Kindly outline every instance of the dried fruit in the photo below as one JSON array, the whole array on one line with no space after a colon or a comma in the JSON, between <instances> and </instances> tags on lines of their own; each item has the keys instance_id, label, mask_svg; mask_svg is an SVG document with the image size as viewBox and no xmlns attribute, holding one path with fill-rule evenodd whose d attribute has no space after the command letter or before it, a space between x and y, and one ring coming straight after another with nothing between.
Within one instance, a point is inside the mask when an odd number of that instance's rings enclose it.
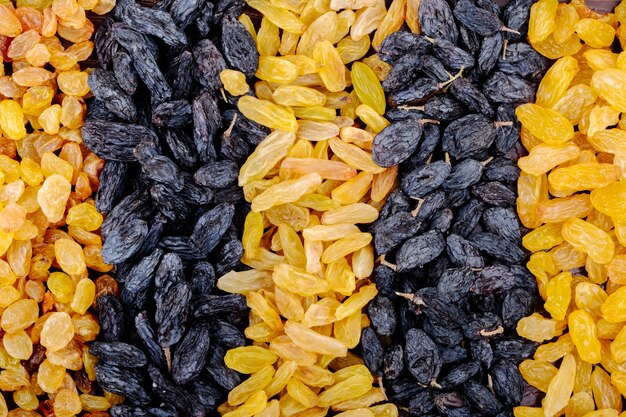
<instances>
[{"instance_id":1,"label":"dried fruit","mask_svg":"<svg viewBox=\"0 0 626 417\"><path fill-rule=\"evenodd\" d=\"M81 127L85 116L84 98L91 92L87 82L88 73L79 69L92 53L93 24L86 18L85 10L107 13L116 3L108 0L82 2L56 1L8 3L0 4L0 56L4 59L0 69L0 291L1 326L0 369L0 415L22 416L54 415L68 417L88 411L107 412L111 406L102 389L95 381L94 362L88 355L89 344L95 340L100 330L93 308L95 285L92 279L113 268L102 261L100 230L102 218L93 205L103 161L82 145ZM79 392L98 393L99 403L82 404Z\"/></svg>"},{"instance_id":2,"label":"dried fruit","mask_svg":"<svg viewBox=\"0 0 626 417\"><path fill-rule=\"evenodd\" d=\"M518 211L526 226L532 229L523 239L524 246L532 252L527 267L535 277L547 311L557 320L554 337L566 331L558 340L538 347L534 359L555 363L556 368L543 364L533 367L528 363L520 368L528 383L547 392L541 409L516 408L515 413L537 412L546 416L559 415L565 409L566 415L613 415L622 411L620 388L623 336L619 322L624 319L621 268L622 242L617 237L623 210L617 206L623 190L620 139L622 132L618 115L625 105L620 92L625 78L617 62L619 56L607 48L620 36L622 27L605 19L581 3L559 4L553 19L554 3L540 2L532 6L529 35L534 48L549 59L557 59L541 82L537 94L537 105L550 108L540 117L537 106L529 104L526 112L517 115L529 134L522 134L522 141L530 153L517 162L521 169L520 194L524 189L524 201L518 201ZM535 313L536 323L524 336L531 339L540 334L548 335L546 319ZM541 117L554 116L549 123ZM615 11L620 14L621 4Z\"/></svg>"}]
</instances>

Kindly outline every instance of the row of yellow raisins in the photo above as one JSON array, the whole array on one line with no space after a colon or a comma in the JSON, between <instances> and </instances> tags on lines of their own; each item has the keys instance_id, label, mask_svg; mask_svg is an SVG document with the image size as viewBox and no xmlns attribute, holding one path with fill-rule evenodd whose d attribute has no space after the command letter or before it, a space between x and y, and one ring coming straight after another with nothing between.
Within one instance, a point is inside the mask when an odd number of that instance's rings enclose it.
<instances>
[{"instance_id":1,"label":"row of yellow raisins","mask_svg":"<svg viewBox=\"0 0 626 417\"><path fill-rule=\"evenodd\" d=\"M533 358L522 362L519 369L529 384L546 394L541 407L519 407L514 410L516 417L557 416L617 417L622 411L622 398L626 391L626 227L626 119L622 114L626 109L626 52L617 53L611 48L616 38L623 48L626 42L626 2L621 3L612 14L598 15L586 7L582 1L563 3L553 0L539 0L531 9L529 39L536 50L555 61L539 85L535 103L519 106L516 113L523 126L521 139L529 154L518 161L522 171L518 184L518 214L523 224L531 230L523 239L523 244L532 254L526 267L535 275L547 314L536 313L519 321L517 331L522 336L544 344L538 348Z\"/></svg>"},{"instance_id":2,"label":"row of yellow raisins","mask_svg":"<svg viewBox=\"0 0 626 417\"><path fill-rule=\"evenodd\" d=\"M36 1L0 2L0 55L4 59L0 69L0 315L0 417L40 417L38 411L47 415L68 416L89 413L103 417L111 405L120 402L122 398L110 393L98 391L95 382L95 359L88 351L88 344L95 339L100 329L92 308L96 294L116 290L115 280L105 274L93 282L92 278L111 269L100 257L102 246L99 229L103 219L91 197L98 188L98 176L104 162L83 146L80 132L85 112L85 98L88 94L87 73L78 65L92 54L93 44L90 40L95 28L86 17L86 10L102 13L109 12L116 3L109 0L48 0ZM18 407L9 410L7 403Z\"/></svg>"},{"instance_id":3,"label":"row of yellow raisins","mask_svg":"<svg viewBox=\"0 0 626 417\"><path fill-rule=\"evenodd\" d=\"M349 352L359 344L362 329L370 324L362 310L377 294L376 286L369 279L375 264L371 235L357 227L375 221L387 195L397 186L397 167L383 168L372 162L371 147L374 136L390 123L383 117L387 103L380 83L391 68L374 54L366 57L371 48L376 49L385 37L406 22L417 32L417 1L394 0L387 11L383 0L273 2L249 0L248 5L264 14L257 33L247 14L239 18L255 38L260 57L256 83L249 87L243 74L228 69L220 74L226 91L239 96L238 108L247 118L273 129L240 169L239 183L251 205L242 240L245 251L242 262L254 269L242 272L230 272L218 280L218 287L224 291L245 294L250 308L250 324L244 333L254 343L229 351L224 359L228 366L251 377L233 389L219 411L223 416L304 417L326 416L332 410L339 416L397 416L398 408L385 402L386 394L359 357ZM255 97L244 95L253 87Z\"/></svg>"}]
</instances>

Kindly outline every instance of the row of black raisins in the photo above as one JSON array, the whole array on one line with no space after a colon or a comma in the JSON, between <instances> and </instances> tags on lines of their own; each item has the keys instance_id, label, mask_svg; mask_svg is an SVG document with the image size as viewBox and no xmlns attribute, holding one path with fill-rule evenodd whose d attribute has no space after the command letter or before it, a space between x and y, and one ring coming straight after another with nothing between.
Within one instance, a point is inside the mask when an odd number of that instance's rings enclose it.
<instances>
[{"instance_id":1,"label":"row of black raisins","mask_svg":"<svg viewBox=\"0 0 626 417\"><path fill-rule=\"evenodd\" d=\"M513 405L537 405L542 394L525 382L517 369L519 362L532 355L537 345L516 335L516 322L535 308L537 290L534 277L520 264L526 259L520 243L524 231L516 216L516 182L519 172L515 161L524 154L514 110L517 104L533 101L535 90L549 63L525 42L531 0L514 0L503 5L490 0L422 0L419 11L422 35L399 31L387 37L377 52L381 59L394 66L382 84L392 106L385 116L393 123L376 136L373 145L373 159L382 166L399 165L400 187L392 193L383 208L379 219L371 226L376 252L383 257L373 277L381 293L367 307L372 326L363 331L361 344L364 359L373 374L382 378L389 399L416 416L512 416Z\"/></svg>"},{"instance_id":2,"label":"row of black raisins","mask_svg":"<svg viewBox=\"0 0 626 417\"><path fill-rule=\"evenodd\" d=\"M252 78L259 62L253 37L237 19L246 3L242 0L162 0L151 9L139 5L133 0L121 0L109 19L99 26L95 39L100 67L89 76L89 84L94 95L83 130L83 142L106 161L96 201L97 208L107 217L102 226L103 260L116 266L115 275L121 289L120 294L104 294L96 300L101 332L99 340L90 350L98 358L97 381L104 389L126 397L126 403L110 408L112 417L147 417L204 416L213 413L229 391L242 381L241 375L225 366L223 359L226 350L245 344L243 329L247 324L247 309L244 296L216 294L216 278L238 266L243 250L240 239L248 208L236 183L239 167L269 131L244 118L236 109L235 103L220 91L219 73L226 68L237 69Z\"/></svg>"}]
</instances>

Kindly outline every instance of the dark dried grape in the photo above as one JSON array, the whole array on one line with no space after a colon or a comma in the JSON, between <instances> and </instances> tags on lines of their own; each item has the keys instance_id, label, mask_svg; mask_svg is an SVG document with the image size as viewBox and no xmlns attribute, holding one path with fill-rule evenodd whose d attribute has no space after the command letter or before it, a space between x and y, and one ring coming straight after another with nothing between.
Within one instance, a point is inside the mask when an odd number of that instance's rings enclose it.
<instances>
[{"instance_id":1,"label":"dark dried grape","mask_svg":"<svg viewBox=\"0 0 626 417\"><path fill-rule=\"evenodd\" d=\"M234 183L236 181L238 174L238 167L235 162L227 161L218 161L209 163L197 170L193 177L195 182L200 185L215 188L223 188Z\"/></svg>"},{"instance_id":2,"label":"dark dried grape","mask_svg":"<svg viewBox=\"0 0 626 417\"><path fill-rule=\"evenodd\" d=\"M476 185L472 188L472 193L488 204L500 207L512 207L515 203L515 193L501 183L496 181L484 183Z\"/></svg>"},{"instance_id":3,"label":"dark dried grape","mask_svg":"<svg viewBox=\"0 0 626 417\"><path fill-rule=\"evenodd\" d=\"M438 381L440 385L446 388L456 387L463 384L469 380L480 371L480 365L476 362L470 361L453 368L448 374Z\"/></svg>"},{"instance_id":4,"label":"dark dried grape","mask_svg":"<svg viewBox=\"0 0 626 417\"><path fill-rule=\"evenodd\" d=\"M441 298L445 301L458 303L466 298L476 279L474 272L468 267L462 268L446 269L440 278L437 286L437 290Z\"/></svg>"},{"instance_id":5,"label":"dark dried grape","mask_svg":"<svg viewBox=\"0 0 626 417\"><path fill-rule=\"evenodd\" d=\"M426 0L420 3L419 12L419 22L423 34L432 38L439 39L444 39L450 42L456 42L458 37L458 30L451 8L445 0Z\"/></svg>"},{"instance_id":6,"label":"dark dried grape","mask_svg":"<svg viewBox=\"0 0 626 417\"><path fill-rule=\"evenodd\" d=\"M433 51L436 57L447 67L457 71L462 70L467 70L475 65L475 61L472 55L456 45L455 44L444 39L435 39L433 46Z\"/></svg>"},{"instance_id":7,"label":"dark dried grape","mask_svg":"<svg viewBox=\"0 0 626 417\"><path fill-rule=\"evenodd\" d=\"M378 56L385 62L390 64L394 64L401 58L408 54L412 54L421 55L429 50L432 44L424 37L409 32L401 31L397 31L386 37L380 45L377 52Z\"/></svg>"},{"instance_id":8,"label":"dark dried grape","mask_svg":"<svg viewBox=\"0 0 626 417\"><path fill-rule=\"evenodd\" d=\"M498 235L512 242L520 243L522 234L521 232L519 222L515 213L509 209L498 207L493 207L486 210L483 214L482 221L487 231Z\"/></svg>"},{"instance_id":9,"label":"dark dried grape","mask_svg":"<svg viewBox=\"0 0 626 417\"><path fill-rule=\"evenodd\" d=\"M492 71L497 62L502 50L503 44L503 39L501 33L497 33L484 38L481 44L480 51L477 60L478 68L483 74L487 74Z\"/></svg>"},{"instance_id":10,"label":"dark dried grape","mask_svg":"<svg viewBox=\"0 0 626 417\"><path fill-rule=\"evenodd\" d=\"M460 236L452 234L447 237L447 253L452 263L458 266L474 268L482 268L484 265L484 260L480 253L479 247L474 243L467 240Z\"/></svg>"},{"instance_id":11,"label":"dark dried grape","mask_svg":"<svg viewBox=\"0 0 626 417\"><path fill-rule=\"evenodd\" d=\"M523 388L524 383L521 375L516 366L511 361L503 360L496 360L491 369L491 374L493 381L493 386L495 394L502 402L505 406L513 406L520 403L522 400Z\"/></svg>"},{"instance_id":12,"label":"dark dried grape","mask_svg":"<svg viewBox=\"0 0 626 417\"><path fill-rule=\"evenodd\" d=\"M465 159L453 166L449 175L443 185L443 188L448 191L458 189L465 189L478 182L482 176L483 166L481 163L473 159Z\"/></svg>"},{"instance_id":13,"label":"dark dried grape","mask_svg":"<svg viewBox=\"0 0 626 417\"><path fill-rule=\"evenodd\" d=\"M174 350L172 357L172 377L175 382L179 384L185 384L198 377L204 367L209 351L210 346L209 327L207 323L201 322L197 322L192 325Z\"/></svg>"},{"instance_id":14,"label":"dark dried grape","mask_svg":"<svg viewBox=\"0 0 626 417\"><path fill-rule=\"evenodd\" d=\"M445 248L445 243L442 234L438 231L433 230L419 235L408 240L401 246L397 253L396 260L399 271L409 270L417 267L421 267L437 258Z\"/></svg>"},{"instance_id":15,"label":"dark dried grape","mask_svg":"<svg viewBox=\"0 0 626 417\"><path fill-rule=\"evenodd\" d=\"M203 163L215 161L217 157L214 143L214 139L221 124L219 112L215 98L211 92L207 91L195 98L192 105L193 113L193 126L194 124L193 135L194 141L199 158Z\"/></svg>"},{"instance_id":16,"label":"dark dried grape","mask_svg":"<svg viewBox=\"0 0 626 417\"><path fill-rule=\"evenodd\" d=\"M531 84L518 76L496 72L487 80L483 86L483 92L492 102L499 103L523 103L532 101L534 94L534 89Z\"/></svg>"},{"instance_id":17,"label":"dark dried grape","mask_svg":"<svg viewBox=\"0 0 626 417\"><path fill-rule=\"evenodd\" d=\"M108 391L125 397L133 403L141 405L146 405L150 403L152 399L152 395L146 389L144 379L138 371L127 368L123 368L105 363L96 363L96 375L97 381L100 386Z\"/></svg>"},{"instance_id":18,"label":"dark dried grape","mask_svg":"<svg viewBox=\"0 0 626 417\"><path fill-rule=\"evenodd\" d=\"M493 116L494 112L490 103L480 90L477 89L468 79L461 78L454 81L450 86L448 91L471 111L475 112L479 112L489 117Z\"/></svg>"},{"instance_id":19,"label":"dark dried grape","mask_svg":"<svg viewBox=\"0 0 626 417\"><path fill-rule=\"evenodd\" d=\"M82 128L82 135L85 145L89 147L95 154L104 159L125 162L131 162L137 160L132 151L139 143L142 138L154 138L156 134L143 126L95 119L91 119L86 121Z\"/></svg>"},{"instance_id":20,"label":"dark dried grape","mask_svg":"<svg viewBox=\"0 0 626 417\"><path fill-rule=\"evenodd\" d=\"M406 339L405 356L407 367L410 372L420 384L428 385L438 377L442 364L438 349L434 342L423 331L416 329L412 329L407 332Z\"/></svg>"},{"instance_id":21,"label":"dark dried grape","mask_svg":"<svg viewBox=\"0 0 626 417\"><path fill-rule=\"evenodd\" d=\"M422 67L422 58L418 55L408 54L403 56L399 59L393 62L393 66L385 79L383 80L382 85L385 92L393 92L398 90L415 79L417 75L417 71ZM381 56L380 48L379 50L378 55ZM402 34L407 32L398 32ZM387 38L388 40L391 36Z\"/></svg>"},{"instance_id":22,"label":"dark dried grape","mask_svg":"<svg viewBox=\"0 0 626 417\"><path fill-rule=\"evenodd\" d=\"M367 309L369 317L373 327L380 336L392 336L395 331L396 325L396 320L395 311L393 303L389 298L379 295L368 305Z\"/></svg>"},{"instance_id":23,"label":"dark dried grape","mask_svg":"<svg viewBox=\"0 0 626 417\"><path fill-rule=\"evenodd\" d=\"M479 114L471 114L454 121L448 125L444 132L443 137L444 150L448 151L453 158L457 159L461 159L480 156L481 153L485 151L493 144L496 134L496 130L492 122L483 115Z\"/></svg>"},{"instance_id":24,"label":"dark dried grape","mask_svg":"<svg viewBox=\"0 0 626 417\"><path fill-rule=\"evenodd\" d=\"M130 29L118 28L114 33L116 41L129 52L133 60L134 67L139 77L150 91L152 97L155 102L162 102L168 100L172 95L172 91L156 61L156 57L150 52L149 46L144 43L144 38L138 33Z\"/></svg>"},{"instance_id":25,"label":"dark dried grape","mask_svg":"<svg viewBox=\"0 0 626 417\"><path fill-rule=\"evenodd\" d=\"M222 19L221 30L222 28L221 44L225 59L229 66L242 72L247 77L252 77L256 71L258 64L258 55L255 42L250 33L237 19L237 16L229 14Z\"/></svg>"},{"instance_id":26,"label":"dark dried grape","mask_svg":"<svg viewBox=\"0 0 626 417\"><path fill-rule=\"evenodd\" d=\"M450 173L451 169L449 164L443 161L438 161L433 163L424 165L417 168L406 175L401 182L401 189L409 196L413 198L422 198L436 189L443 184Z\"/></svg>"},{"instance_id":27,"label":"dark dried grape","mask_svg":"<svg viewBox=\"0 0 626 417\"><path fill-rule=\"evenodd\" d=\"M386 352L383 361L383 373L385 378L391 380L397 379L402 373L404 369L404 350L401 344L391 346Z\"/></svg>"},{"instance_id":28,"label":"dark dried grape","mask_svg":"<svg viewBox=\"0 0 626 417\"><path fill-rule=\"evenodd\" d=\"M374 246L378 254L384 254L394 249L403 242L417 233L420 227L420 222L415 219L410 213L400 212L380 221L376 223L372 230L374 233Z\"/></svg>"},{"instance_id":29,"label":"dark dried grape","mask_svg":"<svg viewBox=\"0 0 626 417\"><path fill-rule=\"evenodd\" d=\"M179 29L171 15L165 12L152 8L143 7L133 2L124 4L119 6L119 14L125 23L138 32L157 37L170 46L185 45L187 41L185 34Z\"/></svg>"},{"instance_id":30,"label":"dark dried grape","mask_svg":"<svg viewBox=\"0 0 626 417\"><path fill-rule=\"evenodd\" d=\"M146 366L148 362L142 351L133 346L125 343L117 342L112 342L108 343L102 342L93 342L89 348L89 353L90 353L98 358L99 362L104 362L108 364L116 366L133 368Z\"/></svg>"},{"instance_id":31,"label":"dark dried grape","mask_svg":"<svg viewBox=\"0 0 626 417\"><path fill-rule=\"evenodd\" d=\"M190 103L186 100L176 100L159 104L157 107L153 109L152 116L152 122L159 127L178 128L183 127L192 121L192 108Z\"/></svg>"},{"instance_id":32,"label":"dark dried grape","mask_svg":"<svg viewBox=\"0 0 626 417\"><path fill-rule=\"evenodd\" d=\"M383 369L383 365L384 349L375 332L371 327L363 328L361 335L362 356L366 365L373 375L378 376L382 375Z\"/></svg>"},{"instance_id":33,"label":"dark dried grape","mask_svg":"<svg viewBox=\"0 0 626 417\"><path fill-rule=\"evenodd\" d=\"M213 43L209 39L205 39L198 42L194 47L192 52L195 63L194 71L193 72L195 80L203 86L213 90L216 90L222 86L219 76L220 72L227 68L223 57L221 53Z\"/></svg>"},{"instance_id":34,"label":"dark dried grape","mask_svg":"<svg viewBox=\"0 0 626 417\"><path fill-rule=\"evenodd\" d=\"M514 243L491 233L480 233L472 237L472 240L476 246L484 253L503 262L512 264L521 262L524 257L524 252Z\"/></svg>"},{"instance_id":35,"label":"dark dried grape","mask_svg":"<svg viewBox=\"0 0 626 417\"><path fill-rule=\"evenodd\" d=\"M135 122L137 118L137 109L131 97L122 88L119 84L114 74L108 71L101 69L96 69L88 76L88 83L92 93L102 102L111 113L125 121L130 122Z\"/></svg>"},{"instance_id":36,"label":"dark dried grape","mask_svg":"<svg viewBox=\"0 0 626 417\"><path fill-rule=\"evenodd\" d=\"M389 97L389 101L395 106L409 104L420 104L433 95L442 88L441 87L440 83L429 78L418 78L402 89L392 93Z\"/></svg>"},{"instance_id":37,"label":"dark dried grape","mask_svg":"<svg viewBox=\"0 0 626 417\"><path fill-rule=\"evenodd\" d=\"M454 15L464 26L482 36L488 36L492 35L498 31L503 27L502 23L499 19L498 14L490 10L486 10L477 6L470 0L460 0L456 2L453 12Z\"/></svg>"},{"instance_id":38,"label":"dark dried grape","mask_svg":"<svg viewBox=\"0 0 626 417\"><path fill-rule=\"evenodd\" d=\"M463 388L463 392L471 404L478 410L488 415L494 415L502 409L502 405L491 391L486 387L472 380L465 382Z\"/></svg>"}]
</instances>

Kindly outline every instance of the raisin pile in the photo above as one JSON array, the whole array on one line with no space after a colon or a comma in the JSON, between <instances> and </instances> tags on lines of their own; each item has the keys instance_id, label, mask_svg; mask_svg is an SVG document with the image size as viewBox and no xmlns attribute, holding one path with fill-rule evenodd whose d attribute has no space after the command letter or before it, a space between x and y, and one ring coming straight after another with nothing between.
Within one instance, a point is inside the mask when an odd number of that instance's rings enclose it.
<instances>
[{"instance_id":1,"label":"raisin pile","mask_svg":"<svg viewBox=\"0 0 626 417\"><path fill-rule=\"evenodd\" d=\"M545 395L543 402L515 409L515 416L557 416L565 410L566 415L617 416L622 410L622 396L626 394L626 333L624 329L626 292L621 288L626 282L626 210L623 206L626 189L624 174L626 170L626 127L622 112L626 111L626 52L620 52L626 45L626 3L621 3L612 14L598 15L577 1L569 4L540 0L531 8L529 37L534 47L545 56L555 60L538 86L535 102L518 107L516 113L522 125L521 140L528 153L517 162L521 170L517 207L520 220L531 231L522 238L523 245L531 254L526 266L536 278L543 308L518 322L517 334L542 344L530 358L521 363L520 370L527 382Z\"/></svg>"},{"instance_id":2,"label":"raisin pile","mask_svg":"<svg viewBox=\"0 0 626 417\"><path fill-rule=\"evenodd\" d=\"M240 240L248 206L244 204L243 193L237 184L239 167L257 143L267 136L268 130L245 118L236 108L237 100L225 91L219 74L228 69L250 79L257 70L258 56L253 38L237 19L245 3L238 1L164 1L149 9L131 0L119 1L112 16L100 25L95 36L99 66L90 73L88 80L93 96L82 131L83 142L105 161L95 205L105 216L101 229L103 239L102 258L114 267L120 292L101 295L95 299L102 333L89 351L99 359L95 369L99 385L126 398L126 403L110 408L111 416L202 416L212 414L230 391L242 381L240 374L224 366L225 351L244 345L243 329L248 322L245 296L220 293L215 287L216 279L237 267L244 250Z\"/></svg>"},{"instance_id":3,"label":"raisin pile","mask_svg":"<svg viewBox=\"0 0 626 417\"><path fill-rule=\"evenodd\" d=\"M379 291L370 279L374 266L374 251L367 225L375 221L386 198L397 184L397 167L381 167L372 160L371 148L376 134L390 124L383 116L387 106L381 82L390 67L368 51L379 46L382 39L402 25L407 7L405 0L394 0L387 11L384 2L332 2L320 5L312 3L295 8L254 0L247 3L263 15L258 29L247 23L260 55L256 81L251 89L244 74L226 69L219 74L227 92L240 96L237 107L244 116L272 130L240 168L238 182L252 207L244 222L242 263L253 269L229 272L217 280L219 290L246 296L250 322L244 333L252 344L227 351L224 361L229 368L251 376L229 392L227 402L217 409L225 417L260 415L269 417L288 416L398 416L397 406L388 403L384 388L355 353L360 342L366 347L371 324L363 310ZM244 13L239 20L250 22Z\"/></svg>"},{"instance_id":4,"label":"raisin pile","mask_svg":"<svg viewBox=\"0 0 626 417\"><path fill-rule=\"evenodd\" d=\"M524 382L517 365L533 353L537 345L516 335L517 322L533 310L537 288L534 278L521 264L526 256L521 247L522 229L515 212L515 184L520 172L516 162L523 154L515 108L533 100L535 91L549 62L525 42L531 0L515 0L503 6L487 1L460 0L451 4L444 0L422 0L417 14L421 32L397 31L384 39L377 51L380 59L392 66L382 84L391 105L385 116L391 123L376 135L372 144L373 160L382 167L399 166L399 188L391 193L375 222L370 227L379 264L372 275L380 293L367 308L372 326L364 331L361 342L364 361L375 376L382 378L389 400L407 409L410 415L484 416L509 416L512 407L534 401L540 395Z\"/></svg>"},{"instance_id":5,"label":"raisin pile","mask_svg":"<svg viewBox=\"0 0 626 417\"><path fill-rule=\"evenodd\" d=\"M102 13L109 12L116 3L107 1L76 2L54 0L0 4L0 192L0 411L0 416L17 417L98 415L124 399L97 386L95 370L96 359L88 349L100 330L92 305L96 295L113 290L115 283L106 273L112 269L101 258L102 242L99 231L103 218L96 208L92 197L99 187L98 176L104 162L82 145L80 128L84 123L85 97L89 92L86 73L79 65L91 55L94 46L90 40L94 27L86 17L86 10Z\"/></svg>"}]
</instances>

